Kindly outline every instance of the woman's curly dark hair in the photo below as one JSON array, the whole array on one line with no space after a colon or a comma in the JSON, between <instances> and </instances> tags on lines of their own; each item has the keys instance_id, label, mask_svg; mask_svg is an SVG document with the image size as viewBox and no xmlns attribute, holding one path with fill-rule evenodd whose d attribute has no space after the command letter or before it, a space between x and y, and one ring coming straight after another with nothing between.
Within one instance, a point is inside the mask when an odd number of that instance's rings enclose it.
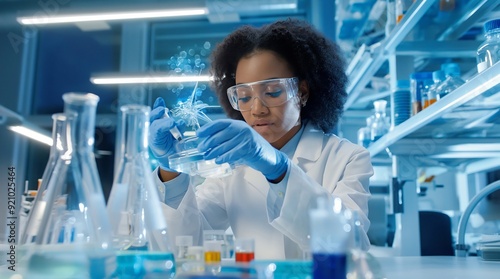
<instances>
[{"instance_id":1,"label":"woman's curly dark hair","mask_svg":"<svg viewBox=\"0 0 500 279\"><path fill-rule=\"evenodd\" d=\"M272 50L288 62L299 81L306 81L309 91L309 96L306 106L301 109L301 118L309 120L318 128L327 133L332 131L343 111L344 103L347 97L346 88L348 79L345 73L345 63L342 52L338 45L328 40L305 21L294 19L283 20L258 28L247 26L241 27L226 37L216 48L212 54L211 66L214 79L213 85L220 104L230 118L243 120L241 112L233 109L230 104L226 92L229 87L235 85L235 75L237 66L240 59L258 50Z\"/></svg>"}]
</instances>

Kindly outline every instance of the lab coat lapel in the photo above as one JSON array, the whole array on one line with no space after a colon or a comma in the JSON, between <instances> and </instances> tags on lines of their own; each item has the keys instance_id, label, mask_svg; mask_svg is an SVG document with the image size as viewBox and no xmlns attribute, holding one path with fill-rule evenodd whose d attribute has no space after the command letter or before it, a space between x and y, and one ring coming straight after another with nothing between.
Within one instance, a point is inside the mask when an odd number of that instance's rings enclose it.
<instances>
[{"instance_id":1,"label":"lab coat lapel","mask_svg":"<svg viewBox=\"0 0 500 279\"><path fill-rule=\"evenodd\" d=\"M247 182L248 183L254 187L261 193L262 193L264 197L267 196L268 191L269 183L262 173L252 168L248 167L245 168L244 178Z\"/></svg>"},{"instance_id":2,"label":"lab coat lapel","mask_svg":"<svg viewBox=\"0 0 500 279\"><path fill-rule=\"evenodd\" d=\"M303 164L307 162L314 161L318 160L321 154L322 148L311 148L323 145L324 134L322 131L315 129L312 124L308 123L304 129L293 157L291 162L293 162L303 169ZM261 173L253 169L248 167L245 171L244 178L247 182L254 186L267 195L267 186L269 183Z\"/></svg>"},{"instance_id":3,"label":"lab coat lapel","mask_svg":"<svg viewBox=\"0 0 500 279\"><path fill-rule=\"evenodd\" d=\"M322 148L318 148L319 146L323 146L324 133L322 131L315 129L311 123L308 123L305 128L300 139L292 160L293 162L303 169L303 164L307 161L317 161L321 154Z\"/></svg>"}]
</instances>

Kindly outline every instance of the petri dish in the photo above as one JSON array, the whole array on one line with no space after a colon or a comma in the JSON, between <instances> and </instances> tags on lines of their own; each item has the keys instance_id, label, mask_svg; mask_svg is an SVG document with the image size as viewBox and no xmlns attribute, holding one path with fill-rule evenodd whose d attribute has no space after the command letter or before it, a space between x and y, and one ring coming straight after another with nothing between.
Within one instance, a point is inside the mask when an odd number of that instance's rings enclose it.
<instances>
[{"instance_id":1,"label":"petri dish","mask_svg":"<svg viewBox=\"0 0 500 279\"><path fill-rule=\"evenodd\" d=\"M198 175L205 178L222 177L227 176L232 174L232 167L228 163L220 164L216 164L215 159L209 160L204 160L203 153L194 148L176 153L168 157L169 163L170 168L180 172L187 173L190 175Z\"/></svg>"}]
</instances>

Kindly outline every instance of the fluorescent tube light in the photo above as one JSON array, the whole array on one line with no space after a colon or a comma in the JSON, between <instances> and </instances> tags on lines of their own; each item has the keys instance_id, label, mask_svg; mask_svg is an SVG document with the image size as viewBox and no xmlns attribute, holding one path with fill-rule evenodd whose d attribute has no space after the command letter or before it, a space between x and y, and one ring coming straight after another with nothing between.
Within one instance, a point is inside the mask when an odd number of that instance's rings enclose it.
<instances>
[{"instance_id":1,"label":"fluorescent tube light","mask_svg":"<svg viewBox=\"0 0 500 279\"><path fill-rule=\"evenodd\" d=\"M50 146L54 143L53 142L52 138L41 133L28 128L23 126L10 126L7 128L17 133L37 141L41 142Z\"/></svg>"},{"instance_id":2,"label":"fluorescent tube light","mask_svg":"<svg viewBox=\"0 0 500 279\"><path fill-rule=\"evenodd\" d=\"M185 16L206 15L208 12L206 8L199 8L195 9L163 10L120 12L87 14L64 15L52 16L17 17L17 21L21 24L26 25L53 24L98 21L124 20L137 19L148 19L155 18L174 17Z\"/></svg>"},{"instance_id":3,"label":"fluorescent tube light","mask_svg":"<svg viewBox=\"0 0 500 279\"><path fill-rule=\"evenodd\" d=\"M145 75L143 76L121 76L95 77L91 77L91 82L95 84L135 84L158 83L169 83L192 82L207 82L212 80L211 76L206 75L188 76L176 76L154 75Z\"/></svg>"},{"instance_id":4,"label":"fluorescent tube light","mask_svg":"<svg viewBox=\"0 0 500 279\"><path fill-rule=\"evenodd\" d=\"M263 10L280 10L293 9L297 9L297 5L296 3L293 3L289 4L272 4L260 5L260 8Z\"/></svg>"}]
</instances>

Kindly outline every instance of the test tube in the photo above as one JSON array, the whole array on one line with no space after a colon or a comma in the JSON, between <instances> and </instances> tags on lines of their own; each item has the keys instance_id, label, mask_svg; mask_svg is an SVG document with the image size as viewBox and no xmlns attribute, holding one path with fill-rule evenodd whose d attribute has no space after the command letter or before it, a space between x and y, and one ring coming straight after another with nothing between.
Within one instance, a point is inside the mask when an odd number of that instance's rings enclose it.
<instances>
[{"instance_id":1,"label":"test tube","mask_svg":"<svg viewBox=\"0 0 500 279\"><path fill-rule=\"evenodd\" d=\"M170 129L171 134L173 135L176 140L181 140L183 137L182 133L179 130L175 125L172 129ZM163 118L171 118L170 114L170 110L169 109L165 107L165 112Z\"/></svg>"}]
</instances>

